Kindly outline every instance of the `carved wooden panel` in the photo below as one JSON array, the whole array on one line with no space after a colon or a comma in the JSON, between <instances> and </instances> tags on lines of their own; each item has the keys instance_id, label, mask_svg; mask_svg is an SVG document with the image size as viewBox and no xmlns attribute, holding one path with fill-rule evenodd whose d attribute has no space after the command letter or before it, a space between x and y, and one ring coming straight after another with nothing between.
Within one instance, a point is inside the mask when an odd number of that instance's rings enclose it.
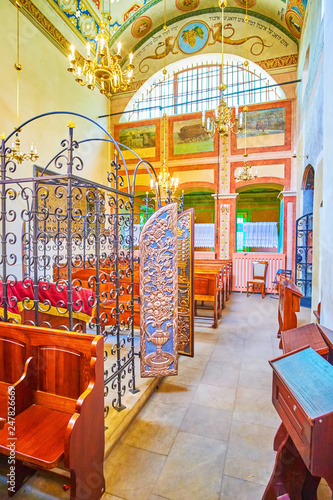
<instances>
[{"instance_id":1,"label":"carved wooden panel","mask_svg":"<svg viewBox=\"0 0 333 500\"><path fill-rule=\"evenodd\" d=\"M178 226L177 230L178 234L178 353L184 355L194 357L194 209L191 208L178 215Z\"/></svg>"},{"instance_id":2,"label":"carved wooden panel","mask_svg":"<svg viewBox=\"0 0 333 500\"><path fill-rule=\"evenodd\" d=\"M141 358L141 376L146 377L172 375L178 375L178 316L177 311L178 289L177 229L177 204L173 203L162 207L152 215L144 225L141 232L139 244L140 258L140 336Z\"/></svg>"}]
</instances>

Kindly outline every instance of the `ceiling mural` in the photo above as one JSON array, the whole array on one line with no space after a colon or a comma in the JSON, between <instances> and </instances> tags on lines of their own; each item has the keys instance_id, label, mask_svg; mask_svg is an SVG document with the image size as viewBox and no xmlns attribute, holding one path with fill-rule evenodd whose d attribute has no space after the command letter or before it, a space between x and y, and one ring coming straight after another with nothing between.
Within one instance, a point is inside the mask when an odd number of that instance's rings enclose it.
<instances>
[{"instance_id":1,"label":"ceiling mural","mask_svg":"<svg viewBox=\"0 0 333 500\"><path fill-rule=\"evenodd\" d=\"M48 19L50 24L49 35L52 40L57 29L58 38L62 36L69 42L60 44L69 51L69 43L74 43L79 54L84 55L86 41L93 42L99 32L102 19L106 21L110 15L111 53L119 40L122 44L122 55L134 52L135 76L137 81L144 80L163 67L164 59L169 64L187 56L205 53L219 53L221 49L221 10L218 6L218 0L166 0L167 11L166 15L168 28L165 42L163 33L164 15L164 0L21 0L23 7L32 9L35 3L41 13ZM297 60L298 46L306 11L308 0L228 0L224 13L224 37L223 42L225 51L243 57L248 57L256 63L268 67L276 67L276 61L282 65L292 65ZM244 15L247 6L249 18L247 33L245 28ZM123 63L127 64L128 60L124 56ZM43 30L48 22L44 22Z\"/></svg>"},{"instance_id":2,"label":"ceiling mural","mask_svg":"<svg viewBox=\"0 0 333 500\"><path fill-rule=\"evenodd\" d=\"M135 69L135 75L137 79L147 78L163 67L164 59L167 65L185 57L203 53L221 53L221 46L222 34L220 17L214 13L208 13L197 19L193 18L191 22L181 20L169 25L164 44L164 33L162 27L140 42L134 47ZM286 32L264 20L250 17L246 34L246 26L243 13L229 13L225 15L224 35L223 40L224 52L244 57L248 56L254 63L273 58L282 58L297 54L297 43L290 38Z\"/></svg>"}]
</instances>

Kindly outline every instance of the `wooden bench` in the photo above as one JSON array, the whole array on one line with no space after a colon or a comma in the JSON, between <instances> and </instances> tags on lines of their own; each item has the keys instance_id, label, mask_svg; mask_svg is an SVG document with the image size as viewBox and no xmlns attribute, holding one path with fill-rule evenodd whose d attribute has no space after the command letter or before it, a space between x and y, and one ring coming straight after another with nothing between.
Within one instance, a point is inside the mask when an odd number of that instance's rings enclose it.
<instances>
[{"instance_id":1,"label":"wooden bench","mask_svg":"<svg viewBox=\"0 0 333 500\"><path fill-rule=\"evenodd\" d=\"M103 318L102 327L115 324L115 317L113 311L116 306L116 280L115 273L109 268L101 268L99 271L99 289L101 298L100 315ZM120 271L118 276L120 312L120 319L126 322L131 312L131 279L125 272ZM72 280L73 286L81 286L85 288L89 288L96 292L96 268L84 268L76 270L72 273ZM139 271L135 270L133 278L133 296L134 300L133 307L134 316L133 320L136 327L140 327L140 307L138 299L139 297Z\"/></svg>"},{"instance_id":2,"label":"wooden bench","mask_svg":"<svg viewBox=\"0 0 333 500\"><path fill-rule=\"evenodd\" d=\"M291 281L285 278L281 278L279 286L279 295L278 314L278 318L279 328L277 336L280 337L281 335L281 331L292 329L297 327L297 317L296 312L300 312L300 299L303 295L296 285ZM282 347L282 344L279 346Z\"/></svg>"},{"instance_id":3,"label":"wooden bench","mask_svg":"<svg viewBox=\"0 0 333 500\"><path fill-rule=\"evenodd\" d=\"M8 329L5 331L0 330L0 429L2 429L8 419L8 387L18 384L24 372L24 368L27 357L27 351L25 334Z\"/></svg>"},{"instance_id":4,"label":"wooden bench","mask_svg":"<svg viewBox=\"0 0 333 500\"><path fill-rule=\"evenodd\" d=\"M195 259L194 265L196 270L200 271L208 269L212 269L217 271L221 273L221 282L222 280L221 286L223 290L223 306L228 299L231 292L232 281L232 260L227 260L217 259L213 260Z\"/></svg>"},{"instance_id":5,"label":"wooden bench","mask_svg":"<svg viewBox=\"0 0 333 500\"><path fill-rule=\"evenodd\" d=\"M314 310L313 313L316 318L316 320L317 320L319 324L320 322L321 306L321 302L319 302L317 308L317 310Z\"/></svg>"},{"instance_id":6,"label":"wooden bench","mask_svg":"<svg viewBox=\"0 0 333 500\"><path fill-rule=\"evenodd\" d=\"M219 292L219 273L215 272L209 275L203 271L203 273L196 271L194 281L194 290L195 312L196 316L196 301L212 301L214 305L213 306L213 328L217 328L218 320L218 314Z\"/></svg>"},{"instance_id":7,"label":"wooden bench","mask_svg":"<svg viewBox=\"0 0 333 500\"><path fill-rule=\"evenodd\" d=\"M0 322L0 336L6 338L7 335L25 338L27 360L23 377L13 385L15 397L15 421L9 420L0 432L0 453L9 457L15 448L15 482L9 482L8 491L9 498L20 488L25 478L36 469L53 469L64 459L64 466L69 469L71 477L71 489L70 500L80 500L85 497L91 500L99 500L104 492L105 484L103 472L104 450L104 340L102 336L97 336ZM8 463L9 473L13 470Z\"/></svg>"}]
</instances>

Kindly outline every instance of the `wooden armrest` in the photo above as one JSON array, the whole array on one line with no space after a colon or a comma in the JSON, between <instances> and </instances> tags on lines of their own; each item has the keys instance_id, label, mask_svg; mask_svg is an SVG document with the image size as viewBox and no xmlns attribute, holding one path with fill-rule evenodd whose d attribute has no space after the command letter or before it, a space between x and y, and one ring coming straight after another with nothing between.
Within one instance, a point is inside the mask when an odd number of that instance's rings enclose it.
<instances>
[{"instance_id":1,"label":"wooden armrest","mask_svg":"<svg viewBox=\"0 0 333 500\"><path fill-rule=\"evenodd\" d=\"M33 392L36 387L36 376L37 372L35 364L35 361L33 357L29 357L25 364L24 372L21 378L13 385L15 392L15 416L22 412L30 406L33 402Z\"/></svg>"},{"instance_id":2,"label":"wooden armrest","mask_svg":"<svg viewBox=\"0 0 333 500\"><path fill-rule=\"evenodd\" d=\"M75 413L71 418L67 426L64 443L64 464L75 476L75 482L72 480L71 493L72 498L83 498L89 490L89 500L98 500L105 489L105 483L103 471L105 434L104 427L104 339L100 338L95 345L95 354L92 353L92 357L90 365L90 382L88 387L77 400L76 409Z\"/></svg>"}]
</instances>

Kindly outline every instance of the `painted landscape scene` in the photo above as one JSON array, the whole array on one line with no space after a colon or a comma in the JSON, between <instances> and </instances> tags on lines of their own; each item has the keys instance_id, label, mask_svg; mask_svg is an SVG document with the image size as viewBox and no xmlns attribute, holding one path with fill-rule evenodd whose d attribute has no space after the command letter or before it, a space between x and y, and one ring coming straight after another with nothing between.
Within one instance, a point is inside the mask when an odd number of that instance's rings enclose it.
<instances>
[{"instance_id":1,"label":"painted landscape scene","mask_svg":"<svg viewBox=\"0 0 333 500\"><path fill-rule=\"evenodd\" d=\"M132 150L142 158L148 158L155 157L156 153L156 124L143 126L120 129L119 132L119 143L121 144L120 148L123 153L125 159L132 159L137 158L127 148Z\"/></svg>"},{"instance_id":2,"label":"painted landscape scene","mask_svg":"<svg viewBox=\"0 0 333 500\"><path fill-rule=\"evenodd\" d=\"M209 137L209 136L202 127L200 118L194 119L174 121L173 126L173 154L176 155L210 152L214 151L214 137Z\"/></svg>"},{"instance_id":3,"label":"painted landscape scene","mask_svg":"<svg viewBox=\"0 0 333 500\"><path fill-rule=\"evenodd\" d=\"M267 147L280 146L285 144L285 107L281 108L277 108L254 111L250 111L247 113L246 136L247 141L246 144L248 148L259 147ZM237 137L237 149L243 149L245 144L245 131L243 130Z\"/></svg>"}]
</instances>

